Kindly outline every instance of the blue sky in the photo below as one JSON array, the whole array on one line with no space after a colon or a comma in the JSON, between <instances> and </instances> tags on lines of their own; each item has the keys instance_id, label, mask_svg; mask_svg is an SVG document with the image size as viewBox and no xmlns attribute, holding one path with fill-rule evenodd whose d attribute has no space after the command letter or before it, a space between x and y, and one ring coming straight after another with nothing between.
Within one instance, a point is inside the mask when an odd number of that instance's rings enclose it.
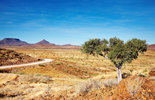
<instances>
[{"instance_id":1,"label":"blue sky","mask_svg":"<svg viewBox=\"0 0 155 100\"><path fill-rule=\"evenodd\" d=\"M69 44L80 45L86 41L93 38L108 39L115 36L125 41L125 42L130 39L135 38L146 40L148 44L155 44L155 1L153 0L0 0L0 41L4 38L18 38L29 43L35 43L45 39L50 42L61 45L71 43Z\"/></svg>"}]
</instances>

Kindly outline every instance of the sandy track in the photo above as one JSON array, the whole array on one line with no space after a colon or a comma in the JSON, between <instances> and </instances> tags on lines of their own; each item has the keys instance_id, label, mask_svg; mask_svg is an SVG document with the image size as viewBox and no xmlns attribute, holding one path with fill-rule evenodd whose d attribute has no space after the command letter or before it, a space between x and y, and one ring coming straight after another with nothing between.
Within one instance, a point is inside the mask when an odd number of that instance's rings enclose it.
<instances>
[{"instance_id":1,"label":"sandy track","mask_svg":"<svg viewBox=\"0 0 155 100\"><path fill-rule=\"evenodd\" d=\"M12 68L25 66L36 65L38 64L52 62L54 60L50 59L44 59L44 61L36 62L26 64L14 65L4 66L0 66L0 69L7 69Z\"/></svg>"}]
</instances>

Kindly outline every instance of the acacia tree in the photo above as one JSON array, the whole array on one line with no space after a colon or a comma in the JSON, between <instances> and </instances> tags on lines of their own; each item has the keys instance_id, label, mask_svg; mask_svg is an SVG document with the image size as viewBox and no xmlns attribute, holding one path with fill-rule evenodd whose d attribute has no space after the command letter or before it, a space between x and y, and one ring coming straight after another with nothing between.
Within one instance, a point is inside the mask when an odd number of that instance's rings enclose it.
<instances>
[{"instance_id":1,"label":"acacia tree","mask_svg":"<svg viewBox=\"0 0 155 100\"><path fill-rule=\"evenodd\" d=\"M120 38L113 37L115 38L110 38L108 42L106 39L101 40L99 39L90 39L90 40L85 42L82 46L81 52L82 50L82 52L88 54L86 55L90 55L92 54L93 56L97 55L97 56L99 55L104 57L110 59L113 64L114 64L117 69L118 84L122 79L122 76L121 71L122 65L125 63L131 63L133 59L137 59L138 58L138 54L139 52L143 54L145 51L146 53L147 47L149 45L147 45L145 40L142 40L134 38L135 39L130 40L125 43L123 42L125 41L118 39Z\"/></svg>"}]
</instances>

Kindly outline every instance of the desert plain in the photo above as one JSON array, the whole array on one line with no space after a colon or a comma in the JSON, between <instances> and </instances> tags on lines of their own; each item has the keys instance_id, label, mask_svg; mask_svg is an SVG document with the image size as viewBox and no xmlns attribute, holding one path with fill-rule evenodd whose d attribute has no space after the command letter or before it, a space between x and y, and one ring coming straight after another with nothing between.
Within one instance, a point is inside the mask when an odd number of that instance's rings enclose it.
<instances>
[{"instance_id":1,"label":"desert plain","mask_svg":"<svg viewBox=\"0 0 155 100\"><path fill-rule=\"evenodd\" d=\"M154 89L155 85L152 85L154 81L154 76L150 75L150 72L153 72L155 67L155 51L151 50L147 50L144 54L139 54L138 59L133 60L132 63L125 63L122 68L122 73L123 81L127 81L128 85L127 90L126 88L126 93L123 98L119 95L118 91L118 87L120 87L121 82L117 85L117 72L116 68L112 62L108 59L100 56L95 56L83 54L80 49L34 49L12 48L7 48L8 50L12 50L20 54L28 55L34 59L52 59L52 62L35 65L16 68L2 69L0 75L1 82L0 85L0 99L5 100L11 99L12 100L17 100L21 99L26 100L67 100L94 100L98 99L99 100L103 99L107 100L109 99L120 100L126 98L130 99L143 98L150 99L155 97L153 93L154 93ZM147 81L151 84L147 89L143 88L143 84ZM141 93L142 96L137 97L138 93ZM153 88L153 90L149 90L152 92L148 92L149 88ZM132 92L136 90L138 92ZM144 90L146 93L142 93Z\"/></svg>"}]
</instances>

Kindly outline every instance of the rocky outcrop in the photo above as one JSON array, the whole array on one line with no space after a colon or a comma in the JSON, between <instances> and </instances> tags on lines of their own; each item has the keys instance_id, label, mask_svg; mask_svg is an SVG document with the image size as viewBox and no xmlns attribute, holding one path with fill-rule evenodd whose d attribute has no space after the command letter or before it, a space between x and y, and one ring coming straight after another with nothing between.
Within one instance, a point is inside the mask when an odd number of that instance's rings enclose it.
<instances>
[{"instance_id":1,"label":"rocky outcrop","mask_svg":"<svg viewBox=\"0 0 155 100\"><path fill-rule=\"evenodd\" d=\"M22 53L18 53L13 50L4 49L0 48L0 66L9 65L21 64L26 63L35 62L39 60L39 59L31 57L28 55Z\"/></svg>"},{"instance_id":2,"label":"rocky outcrop","mask_svg":"<svg viewBox=\"0 0 155 100\"><path fill-rule=\"evenodd\" d=\"M133 99L144 100L144 99L146 100L155 99L155 94L154 96L155 92L155 81L152 80L147 77L140 77L136 75L137 76L130 77L122 80L119 84L116 90L116 94L118 99L121 100Z\"/></svg>"},{"instance_id":3,"label":"rocky outcrop","mask_svg":"<svg viewBox=\"0 0 155 100\"><path fill-rule=\"evenodd\" d=\"M152 68L150 72L149 71L149 76L155 76L155 68Z\"/></svg>"}]
</instances>

